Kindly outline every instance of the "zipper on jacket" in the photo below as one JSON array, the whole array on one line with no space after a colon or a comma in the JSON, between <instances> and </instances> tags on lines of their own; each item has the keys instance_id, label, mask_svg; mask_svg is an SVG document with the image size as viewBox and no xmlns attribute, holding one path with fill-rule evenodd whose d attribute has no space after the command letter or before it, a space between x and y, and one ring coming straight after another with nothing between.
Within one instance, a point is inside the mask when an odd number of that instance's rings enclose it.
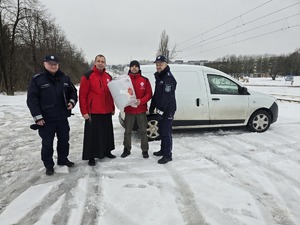
<instances>
[{"instance_id":1,"label":"zipper on jacket","mask_svg":"<svg viewBox=\"0 0 300 225\"><path fill-rule=\"evenodd\" d=\"M135 93L136 101L137 99L137 95L135 90L137 77L136 76L135 74L134 77L134 85L133 89ZM138 107L139 106L135 107L135 112L137 115L138 111Z\"/></svg>"},{"instance_id":2,"label":"zipper on jacket","mask_svg":"<svg viewBox=\"0 0 300 225\"><path fill-rule=\"evenodd\" d=\"M101 76L100 75L100 80L99 81L100 85L100 89L103 90L104 96L104 103L105 113L106 115L108 111L109 111L107 107L107 99L108 95L107 94L106 89L103 84Z\"/></svg>"},{"instance_id":3,"label":"zipper on jacket","mask_svg":"<svg viewBox=\"0 0 300 225\"><path fill-rule=\"evenodd\" d=\"M103 89L103 84L102 83L101 76L99 80L100 88L101 89Z\"/></svg>"}]
</instances>

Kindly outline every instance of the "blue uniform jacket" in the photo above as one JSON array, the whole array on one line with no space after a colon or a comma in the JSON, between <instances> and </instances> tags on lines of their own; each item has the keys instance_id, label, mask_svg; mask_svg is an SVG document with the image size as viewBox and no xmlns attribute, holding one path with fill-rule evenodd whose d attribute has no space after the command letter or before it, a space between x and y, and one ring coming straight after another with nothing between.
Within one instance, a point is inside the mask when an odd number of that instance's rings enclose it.
<instances>
[{"instance_id":1,"label":"blue uniform jacket","mask_svg":"<svg viewBox=\"0 0 300 225\"><path fill-rule=\"evenodd\" d=\"M76 89L70 80L70 78L61 71L59 69L54 76L46 70L43 72L34 76L31 81L28 88L27 99L27 104L35 122L43 118L46 121L52 121L65 119L71 115L71 110L67 110L67 104L72 103L74 107L78 98Z\"/></svg>"},{"instance_id":2,"label":"blue uniform jacket","mask_svg":"<svg viewBox=\"0 0 300 225\"><path fill-rule=\"evenodd\" d=\"M150 107L149 112L154 111L155 107L161 115L174 115L176 110L176 103L175 92L177 83L173 75L170 71L170 69L168 65L163 71L159 73L157 72L153 75L155 75L155 89L154 94L152 98Z\"/></svg>"}]
</instances>

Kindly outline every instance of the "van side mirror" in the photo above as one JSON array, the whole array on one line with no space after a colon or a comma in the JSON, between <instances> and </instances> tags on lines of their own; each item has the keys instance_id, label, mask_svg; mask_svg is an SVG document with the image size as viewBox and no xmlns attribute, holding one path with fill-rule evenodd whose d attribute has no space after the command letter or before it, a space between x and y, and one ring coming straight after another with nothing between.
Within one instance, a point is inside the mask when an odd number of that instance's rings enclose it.
<instances>
[{"instance_id":1,"label":"van side mirror","mask_svg":"<svg viewBox=\"0 0 300 225\"><path fill-rule=\"evenodd\" d=\"M242 94L244 95L248 95L249 94L247 88L248 87L243 87L242 90Z\"/></svg>"},{"instance_id":2,"label":"van side mirror","mask_svg":"<svg viewBox=\"0 0 300 225\"><path fill-rule=\"evenodd\" d=\"M240 87L239 89L239 93L242 95L249 95L248 91L246 87Z\"/></svg>"}]
</instances>

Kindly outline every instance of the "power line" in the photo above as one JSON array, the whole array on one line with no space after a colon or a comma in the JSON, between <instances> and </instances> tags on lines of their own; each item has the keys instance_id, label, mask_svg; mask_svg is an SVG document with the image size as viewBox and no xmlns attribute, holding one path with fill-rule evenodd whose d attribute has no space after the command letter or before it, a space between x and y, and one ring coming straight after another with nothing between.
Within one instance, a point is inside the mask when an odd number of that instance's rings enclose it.
<instances>
[{"instance_id":1,"label":"power line","mask_svg":"<svg viewBox=\"0 0 300 225\"><path fill-rule=\"evenodd\" d=\"M221 38L210 42L207 42L205 41L209 40L209 39L201 41L202 42L198 42L193 45L190 46L184 49L185 50L187 50L193 47L196 48L205 46L210 44L215 43L222 40L242 34L258 29L269 25L277 23L281 21L287 20L289 18L294 17L300 15L300 13L299 13L292 15L275 21L261 25L262 26L255 27L251 29L237 33ZM205 42L207 43L202 44L203 42ZM199 47L199 44L201 44L201 45Z\"/></svg>"},{"instance_id":2,"label":"power line","mask_svg":"<svg viewBox=\"0 0 300 225\"><path fill-rule=\"evenodd\" d=\"M242 42L257 38L268 35L279 32L285 30L297 27L300 27L300 24L296 24L296 25L285 28L283 28L273 31L258 35L245 39L237 41L233 43L227 44L213 48L203 51L197 52L197 53L185 56L186 57L192 56L202 53L207 52L218 49L232 45Z\"/></svg>"},{"instance_id":3,"label":"power line","mask_svg":"<svg viewBox=\"0 0 300 225\"><path fill-rule=\"evenodd\" d=\"M231 22L243 16L244 15L245 15L263 6L266 4L270 3L273 0L270 0L266 2L246 12L236 17L229 20L228 21L221 24L205 32L194 37L180 43L177 45L181 45L192 40L210 32L220 27L225 25L226 24Z\"/></svg>"},{"instance_id":4,"label":"power line","mask_svg":"<svg viewBox=\"0 0 300 225\"><path fill-rule=\"evenodd\" d=\"M183 51L190 48L195 46L206 41L217 37L227 33L231 31L235 30L241 27L241 26L245 26L262 19L274 14L292 7L298 4L300 4L300 2L298 2L278 10L274 11L270 13L260 17L252 20L244 24L230 29L220 33L208 38L194 44L189 46L182 49L180 50Z\"/></svg>"}]
</instances>

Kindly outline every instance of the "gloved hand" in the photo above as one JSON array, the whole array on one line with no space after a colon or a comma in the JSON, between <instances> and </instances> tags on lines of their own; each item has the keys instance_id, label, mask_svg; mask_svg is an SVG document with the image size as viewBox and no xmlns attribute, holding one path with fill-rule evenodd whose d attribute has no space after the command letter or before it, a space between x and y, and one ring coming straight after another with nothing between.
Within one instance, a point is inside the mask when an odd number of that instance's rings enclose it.
<instances>
[{"instance_id":1,"label":"gloved hand","mask_svg":"<svg viewBox=\"0 0 300 225\"><path fill-rule=\"evenodd\" d=\"M151 109L149 109L149 114L154 114L154 109L149 108Z\"/></svg>"},{"instance_id":2,"label":"gloved hand","mask_svg":"<svg viewBox=\"0 0 300 225\"><path fill-rule=\"evenodd\" d=\"M45 123L44 119L41 119L37 120L35 124L30 125L30 128L33 130L37 130L43 127Z\"/></svg>"},{"instance_id":3,"label":"gloved hand","mask_svg":"<svg viewBox=\"0 0 300 225\"><path fill-rule=\"evenodd\" d=\"M33 124L29 126L31 127L30 128L33 130L37 130L43 127L44 126L41 126L37 124Z\"/></svg>"},{"instance_id":4,"label":"gloved hand","mask_svg":"<svg viewBox=\"0 0 300 225\"><path fill-rule=\"evenodd\" d=\"M135 99L131 99L133 100L130 100L129 104L131 107L135 107L136 109L137 105L137 100Z\"/></svg>"},{"instance_id":5,"label":"gloved hand","mask_svg":"<svg viewBox=\"0 0 300 225\"><path fill-rule=\"evenodd\" d=\"M75 105L73 104L75 103L69 102L67 106L68 111L69 110L73 109Z\"/></svg>"}]
</instances>

